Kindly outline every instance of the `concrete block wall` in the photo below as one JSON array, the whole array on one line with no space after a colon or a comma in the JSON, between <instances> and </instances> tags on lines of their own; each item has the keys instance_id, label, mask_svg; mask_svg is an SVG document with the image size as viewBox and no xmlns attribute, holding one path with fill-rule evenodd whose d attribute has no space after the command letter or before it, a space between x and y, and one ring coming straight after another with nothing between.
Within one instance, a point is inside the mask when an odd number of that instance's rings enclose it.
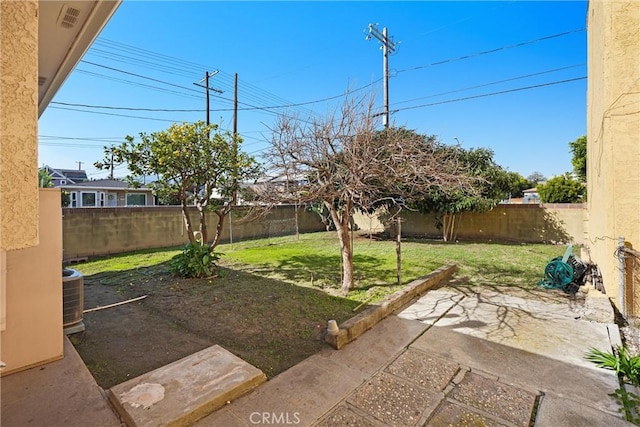
<instances>
[{"instance_id":1,"label":"concrete block wall","mask_svg":"<svg viewBox=\"0 0 640 427\"><path fill-rule=\"evenodd\" d=\"M180 206L160 206L159 207L113 208L63 208L63 256L65 260L101 255L106 255L142 249L184 245L188 240ZM294 206L278 206L264 216L246 218L247 210L232 211L231 217L226 218L223 230L222 241L229 242L231 234L234 241L294 234L296 221ZM321 231L325 229L318 216L298 207L298 227L301 232ZM210 240L214 236L218 218L214 213L207 213L207 223ZM198 228L198 213L195 208L190 211L190 216L194 229Z\"/></svg>"},{"instance_id":2,"label":"concrete block wall","mask_svg":"<svg viewBox=\"0 0 640 427\"><path fill-rule=\"evenodd\" d=\"M180 207L164 207L115 208L63 208L63 255L66 260L90 256L114 254L140 249L178 246L187 243L187 238ZM464 213L458 229L458 239L466 240L524 242L529 243L552 242L582 244L584 239L584 209L582 204L566 205L500 205L486 213ZM224 222L222 242L245 240L295 234L295 206L279 206L264 216L246 218L247 210L236 211ZM402 236L441 238L441 231L435 227L435 215L407 211L403 213ZM300 232L312 232L325 230L317 215L298 207L298 222ZM383 218L370 217L358 214L355 219L361 231L379 232L385 230ZM210 239L214 234L218 216L208 212L207 216ZM197 229L198 213L194 208L190 213L193 225Z\"/></svg>"},{"instance_id":3,"label":"concrete block wall","mask_svg":"<svg viewBox=\"0 0 640 427\"><path fill-rule=\"evenodd\" d=\"M580 204L511 205L505 204L497 206L490 211L481 213L466 212L462 214L457 236L459 240L500 241L534 243L550 242L582 244L584 240L584 206ZM403 211L402 216L402 236L407 237L413 236L419 237L442 238L442 232L436 226L436 215L409 211ZM388 231L389 227L384 226L384 219L380 220L364 215L358 215L355 220L360 229L365 232L372 228L372 232Z\"/></svg>"}]
</instances>

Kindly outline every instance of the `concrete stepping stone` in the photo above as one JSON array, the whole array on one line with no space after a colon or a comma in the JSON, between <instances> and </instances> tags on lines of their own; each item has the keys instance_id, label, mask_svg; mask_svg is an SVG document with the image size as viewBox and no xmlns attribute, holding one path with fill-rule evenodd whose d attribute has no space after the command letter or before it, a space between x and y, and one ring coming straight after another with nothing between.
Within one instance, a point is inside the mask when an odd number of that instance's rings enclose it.
<instances>
[{"instance_id":1,"label":"concrete stepping stone","mask_svg":"<svg viewBox=\"0 0 640 427\"><path fill-rule=\"evenodd\" d=\"M156 426L187 426L253 389L267 380L263 372L219 346L215 345L148 373L115 386L109 390L109 398L129 427Z\"/></svg>"}]
</instances>

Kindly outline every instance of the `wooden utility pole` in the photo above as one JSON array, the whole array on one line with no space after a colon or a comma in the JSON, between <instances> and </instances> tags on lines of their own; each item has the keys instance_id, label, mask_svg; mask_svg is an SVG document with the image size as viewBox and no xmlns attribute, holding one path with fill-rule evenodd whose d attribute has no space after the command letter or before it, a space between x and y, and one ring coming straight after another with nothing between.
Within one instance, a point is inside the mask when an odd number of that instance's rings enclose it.
<instances>
[{"instance_id":1,"label":"wooden utility pole","mask_svg":"<svg viewBox=\"0 0 640 427\"><path fill-rule=\"evenodd\" d=\"M238 75L239 74L235 73L234 78L234 107L233 126L233 130L234 138L237 134L237 130L238 102Z\"/></svg>"},{"instance_id":2,"label":"wooden utility pole","mask_svg":"<svg viewBox=\"0 0 640 427\"><path fill-rule=\"evenodd\" d=\"M238 108L238 75L239 74L235 73L234 78L234 103L233 126L233 160L234 164L233 179L233 188L232 201L235 206L238 201L238 190L237 186L238 184L237 180L238 172L238 139L237 130Z\"/></svg>"},{"instance_id":3,"label":"wooden utility pole","mask_svg":"<svg viewBox=\"0 0 640 427\"><path fill-rule=\"evenodd\" d=\"M210 76L208 70L207 72L206 70L204 79L205 81L206 104L206 125L208 126L210 123L210 105L209 84L209 78Z\"/></svg>"},{"instance_id":4,"label":"wooden utility pole","mask_svg":"<svg viewBox=\"0 0 640 427\"><path fill-rule=\"evenodd\" d=\"M205 82L205 85L203 86L197 83L193 83L196 85L205 88L206 110L206 126L210 125L210 92L211 90L221 95L223 92L222 90L215 88L209 88L209 78L214 76L219 73L219 70L214 70L216 71L209 73L207 70L203 79L201 79L199 83Z\"/></svg>"}]
</instances>

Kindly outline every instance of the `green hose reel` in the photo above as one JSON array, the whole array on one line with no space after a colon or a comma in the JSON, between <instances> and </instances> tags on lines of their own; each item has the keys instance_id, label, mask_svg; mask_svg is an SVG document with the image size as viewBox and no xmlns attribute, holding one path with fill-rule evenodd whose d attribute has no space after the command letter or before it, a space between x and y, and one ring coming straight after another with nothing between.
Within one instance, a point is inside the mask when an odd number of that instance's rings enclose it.
<instances>
[{"instance_id":1,"label":"green hose reel","mask_svg":"<svg viewBox=\"0 0 640 427\"><path fill-rule=\"evenodd\" d=\"M572 255L573 245L569 245L565 251L563 257L558 257L553 259L545 266L544 277L540 282L540 286L549 289L560 289L568 293L576 293L581 284L581 280L587 267L578 259Z\"/></svg>"}]
</instances>

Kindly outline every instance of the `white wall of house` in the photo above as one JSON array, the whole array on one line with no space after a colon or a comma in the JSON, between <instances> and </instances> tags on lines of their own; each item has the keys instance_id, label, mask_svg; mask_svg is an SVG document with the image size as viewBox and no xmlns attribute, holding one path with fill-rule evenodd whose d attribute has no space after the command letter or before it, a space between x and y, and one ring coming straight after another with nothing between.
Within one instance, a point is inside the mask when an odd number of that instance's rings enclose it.
<instances>
[{"instance_id":1,"label":"white wall of house","mask_svg":"<svg viewBox=\"0 0 640 427\"><path fill-rule=\"evenodd\" d=\"M69 207L76 208L99 207L125 207L154 206L154 199L152 193L148 191L144 192L132 190L133 191L117 191L90 189L83 189L81 190L75 190L67 191L69 194Z\"/></svg>"}]
</instances>

